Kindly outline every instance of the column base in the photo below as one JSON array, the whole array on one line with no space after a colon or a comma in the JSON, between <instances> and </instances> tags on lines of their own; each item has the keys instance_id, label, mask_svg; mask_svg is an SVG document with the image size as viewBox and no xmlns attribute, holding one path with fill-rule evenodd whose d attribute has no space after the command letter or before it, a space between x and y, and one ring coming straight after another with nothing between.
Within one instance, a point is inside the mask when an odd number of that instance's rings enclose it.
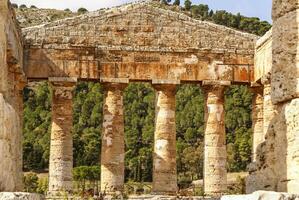
<instances>
[{"instance_id":1,"label":"column base","mask_svg":"<svg viewBox=\"0 0 299 200\"><path fill-rule=\"evenodd\" d=\"M177 192L157 192L153 191L152 193L151 191L151 195L164 196L176 196L177 194Z\"/></svg>"},{"instance_id":2,"label":"column base","mask_svg":"<svg viewBox=\"0 0 299 200\"><path fill-rule=\"evenodd\" d=\"M56 200L60 199L64 199L68 200L69 199L73 199L73 197L74 197L72 193L63 191L48 191L46 195L46 199L52 200L53 198L53 200L58 199Z\"/></svg>"}]
</instances>

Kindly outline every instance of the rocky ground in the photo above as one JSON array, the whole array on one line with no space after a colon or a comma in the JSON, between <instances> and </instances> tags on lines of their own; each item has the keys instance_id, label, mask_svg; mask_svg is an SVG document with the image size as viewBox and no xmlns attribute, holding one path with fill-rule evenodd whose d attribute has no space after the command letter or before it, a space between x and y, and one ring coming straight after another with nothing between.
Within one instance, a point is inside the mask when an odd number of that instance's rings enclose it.
<instances>
[{"instance_id":1,"label":"rocky ground","mask_svg":"<svg viewBox=\"0 0 299 200\"><path fill-rule=\"evenodd\" d=\"M75 16L79 14L77 12L65 11L63 10L49 9L29 8L17 8L16 10L15 8L17 20L19 21L21 29L22 28L27 27L34 26L62 19Z\"/></svg>"}]
</instances>

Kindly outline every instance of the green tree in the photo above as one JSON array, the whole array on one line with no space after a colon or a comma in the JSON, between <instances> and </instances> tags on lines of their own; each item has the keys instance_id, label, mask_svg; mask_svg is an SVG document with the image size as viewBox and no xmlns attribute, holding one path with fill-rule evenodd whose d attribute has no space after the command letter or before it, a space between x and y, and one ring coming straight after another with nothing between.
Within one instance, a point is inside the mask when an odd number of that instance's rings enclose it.
<instances>
[{"instance_id":1,"label":"green tree","mask_svg":"<svg viewBox=\"0 0 299 200\"><path fill-rule=\"evenodd\" d=\"M129 84L126 90L124 95L125 119L125 128L126 154L125 158L126 168L126 179L137 181L151 181L152 167L152 150L154 131L154 120L155 116L154 109L154 103L155 95L153 90L149 84L142 84Z\"/></svg>"},{"instance_id":2,"label":"green tree","mask_svg":"<svg viewBox=\"0 0 299 200\"><path fill-rule=\"evenodd\" d=\"M179 6L180 4L180 0L175 0L173 4L174 5Z\"/></svg>"},{"instance_id":3,"label":"green tree","mask_svg":"<svg viewBox=\"0 0 299 200\"><path fill-rule=\"evenodd\" d=\"M191 10L192 2L189 0L185 0L185 1L184 5L186 10L189 11Z\"/></svg>"},{"instance_id":4,"label":"green tree","mask_svg":"<svg viewBox=\"0 0 299 200\"><path fill-rule=\"evenodd\" d=\"M18 4L14 3L12 3L11 6L16 9L18 8Z\"/></svg>"},{"instance_id":5,"label":"green tree","mask_svg":"<svg viewBox=\"0 0 299 200\"><path fill-rule=\"evenodd\" d=\"M77 10L77 11L79 14L83 14L88 12L89 11L85 8L82 7Z\"/></svg>"},{"instance_id":6,"label":"green tree","mask_svg":"<svg viewBox=\"0 0 299 200\"><path fill-rule=\"evenodd\" d=\"M38 185L38 176L34 173L29 173L25 175L24 174L23 180L24 186L24 190L27 192L31 193L35 193L37 191Z\"/></svg>"},{"instance_id":7,"label":"green tree","mask_svg":"<svg viewBox=\"0 0 299 200\"><path fill-rule=\"evenodd\" d=\"M22 4L18 7L21 9L26 9L28 7L24 4Z\"/></svg>"}]
</instances>

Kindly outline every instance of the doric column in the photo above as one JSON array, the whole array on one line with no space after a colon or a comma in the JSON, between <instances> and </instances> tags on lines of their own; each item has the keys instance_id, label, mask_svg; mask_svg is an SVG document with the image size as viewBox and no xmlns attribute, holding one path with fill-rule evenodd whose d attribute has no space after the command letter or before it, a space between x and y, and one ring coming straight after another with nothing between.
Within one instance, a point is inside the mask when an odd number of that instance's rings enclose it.
<instances>
[{"instance_id":1,"label":"doric column","mask_svg":"<svg viewBox=\"0 0 299 200\"><path fill-rule=\"evenodd\" d=\"M104 85L105 91L104 110L102 138L101 166L101 192L108 194L115 193L113 192L123 191L124 187L124 156L125 152L124 133L124 125L123 96L123 92L127 84L119 83L105 83Z\"/></svg>"},{"instance_id":2,"label":"doric column","mask_svg":"<svg viewBox=\"0 0 299 200\"><path fill-rule=\"evenodd\" d=\"M155 130L154 143L153 166L153 193L158 194L175 194L177 191L177 181L176 158L176 135L175 112L175 103L176 85L170 84L160 85L153 85L157 92L156 99L156 111Z\"/></svg>"},{"instance_id":3,"label":"doric column","mask_svg":"<svg viewBox=\"0 0 299 200\"><path fill-rule=\"evenodd\" d=\"M59 191L72 192L72 187L73 151L73 140L71 131L73 124L73 109L72 105L73 93L76 83L76 79L66 78L49 78L49 79L53 93L52 100L52 115L51 134L50 149L49 172L49 195L54 194Z\"/></svg>"},{"instance_id":4,"label":"doric column","mask_svg":"<svg viewBox=\"0 0 299 200\"><path fill-rule=\"evenodd\" d=\"M227 157L226 150L226 139L224 119L224 86L204 86L205 96L205 123L204 155L204 190L206 194L211 195L220 195L226 191L227 185L227 180L226 157Z\"/></svg>"},{"instance_id":5,"label":"doric column","mask_svg":"<svg viewBox=\"0 0 299 200\"><path fill-rule=\"evenodd\" d=\"M252 122L253 136L252 155L252 162L255 162L257 159L257 153L260 146L265 140L264 127L263 118L264 120L263 113L264 102L263 91L263 87L258 87L250 88L253 94L252 107Z\"/></svg>"}]
</instances>

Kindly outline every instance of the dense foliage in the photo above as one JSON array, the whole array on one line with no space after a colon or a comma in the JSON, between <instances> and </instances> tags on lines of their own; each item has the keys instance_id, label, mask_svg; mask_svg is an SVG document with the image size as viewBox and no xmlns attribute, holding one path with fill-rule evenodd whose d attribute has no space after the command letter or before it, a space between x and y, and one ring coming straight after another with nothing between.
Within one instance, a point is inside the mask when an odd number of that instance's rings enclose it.
<instances>
[{"instance_id":1,"label":"dense foliage","mask_svg":"<svg viewBox=\"0 0 299 200\"><path fill-rule=\"evenodd\" d=\"M154 124L155 112L154 108L155 96L153 88L148 84L129 84L124 94L126 155L125 160L126 180L139 181L151 181L152 175L152 155L154 132ZM186 84L179 87L177 91L176 102L177 159L178 177L183 180L187 177L191 180L202 178L203 164L204 112L204 103L202 91L199 86ZM99 165L100 160L101 148L101 132L103 101L103 87L98 83L92 83L80 82L76 88L73 107L74 115L73 137L74 141L74 167ZM51 93L47 83L42 83L24 90L24 140L23 145L25 170L43 170L48 167L49 157L50 128L51 118ZM233 86L226 91L225 109L226 113L225 119L227 135L228 153L228 171L241 171L246 169L246 165L250 162L252 132L251 127L251 103L252 97L246 86ZM261 35L270 28L270 24L261 21L257 18L247 18L240 15L234 15L225 11L214 12L205 5L189 5L193 17L212 21L221 24ZM80 179L80 173L86 169L81 167L75 171L75 178Z\"/></svg>"},{"instance_id":2,"label":"dense foliage","mask_svg":"<svg viewBox=\"0 0 299 200\"><path fill-rule=\"evenodd\" d=\"M243 16L239 13L237 14L233 14L224 10L219 10L215 12L214 10L210 9L208 5L201 4L197 5L192 5L192 2L189 0L185 0L184 3L184 10L190 12L189 14L194 18L202 20L214 22L214 23L222 25L243 31L251 33L258 35L263 35L271 28L271 24L268 23L270 22L265 21L261 21L259 18L255 17L247 17ZM179 1L175 0L174 0L172 5L178 5ZM164 2L165 4L169 4L165 1Z\"/></svg>"}]
</instances>

